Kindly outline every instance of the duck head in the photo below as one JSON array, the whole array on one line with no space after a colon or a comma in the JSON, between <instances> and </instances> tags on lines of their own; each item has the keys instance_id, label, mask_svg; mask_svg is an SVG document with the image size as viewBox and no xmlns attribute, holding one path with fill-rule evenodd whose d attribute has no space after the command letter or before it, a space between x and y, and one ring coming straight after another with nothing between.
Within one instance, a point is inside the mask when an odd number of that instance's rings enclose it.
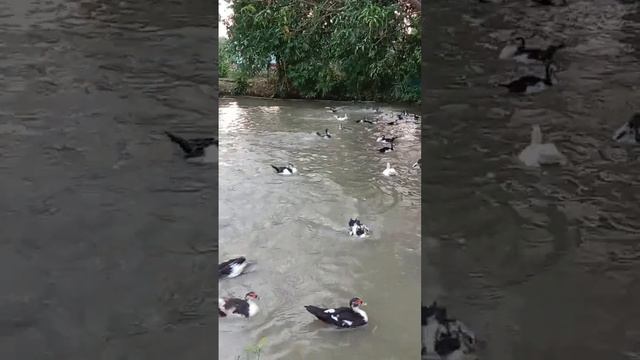
<instances>
[{"instance_id":1,"label":"duck head","mask_svg":"<svg viewBox=\"0 0 640 360\"><path fill-rule=\"evenodd\" d=\"M366 306L366 304L361 298L355 297L351 299L349 303L351 308L354 309L356 309L360 307L361 306Z\"/></svg>"},{"instance_id":2,"label":"duck head","mask_svg":"<svg viewBox=\"0 0 640 360\"><path fill-rule=\"evenodd\" d=\"M245 299L246 301L253 300L258 300L259 298L259 297L255 292L251 291L245 295Z\"/></svg>"}]
</instances>

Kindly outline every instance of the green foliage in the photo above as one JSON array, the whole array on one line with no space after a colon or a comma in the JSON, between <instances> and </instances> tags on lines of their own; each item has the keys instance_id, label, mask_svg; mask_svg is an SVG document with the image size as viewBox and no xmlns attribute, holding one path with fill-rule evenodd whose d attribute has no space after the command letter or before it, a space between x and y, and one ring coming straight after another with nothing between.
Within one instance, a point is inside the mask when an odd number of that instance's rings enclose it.
<instances>
[{"instance_id":1,"label":"green foliage","mask_svg":"<svg viewBox=\"0 0 640 360\"><path fill-rule=\"evenodd\" d=\"M218 74L220 78L225 78L229 76L231 72L232 61L231 59L232 49L230 46L229 42L224 39L220 39L219 43L218 54Z\"/></svg>"},{"instance_id":2,"label":"green foliage","mask_svg":"<svg viewBox=\"0 0 640 360\"><path fill-rule=\"evenodd\" d=\"M278 65L275 71L278 96L300 96L308 98L337 98L342 99L420 101L420 14L402 2L386 0L264 0L234 0L231 5L234 14L229 23L230 45L239 60L239 70L248 76L255 76L264 71L273 57Z\"/></svg>"},{"instance_id":3,"label":"green foliage","mask_svg":"<svg viewBox=\"0 0 640 360\"><path fill-rule=\"evenodd\" d=\"M245 348L245 359L248 360L260 360L260 357L263 349L266 345L267 343L267 339L268 338L264 337L259 340L257 344L253 345L250 345ZM240 360L240 356L236 356L236 360Z\"/></svg>"}]
</instances>

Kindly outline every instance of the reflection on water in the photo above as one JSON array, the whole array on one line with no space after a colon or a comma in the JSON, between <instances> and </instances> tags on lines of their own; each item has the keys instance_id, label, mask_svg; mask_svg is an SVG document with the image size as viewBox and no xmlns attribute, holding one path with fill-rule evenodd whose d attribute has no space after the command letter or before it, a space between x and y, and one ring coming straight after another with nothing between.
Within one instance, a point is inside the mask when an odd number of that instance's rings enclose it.
<instances>
[{"instance_id":1,"label":"reflection on water","mask_svg":"<svg viewBox=\"0 0 640 360\"><path fill-rule=\"evenodd\" d=\"M214 253L197 255L191 248L203 250L213 245L216 211L213 202L217 167L210 164L192 166L184 162L179 151L161 132L168 129L180 134L212 136L216 131L213 76L215 51L212 47L216 4L206 1L32 1L12 0L0 2L0 136L0 211L2 222L0 241L0 359L208 359L216 350L209 338L217 327L216 315L211 311L216 293L212 279L216 258Z\"/></svg>"},{"instance_id":2,"label":"reflection on water","mask_svg":"<svg viewBox=\"0 0 640 360\"><path fill-rule=\"evenodd\" d=\"M385 134L398 136L398 151L382 155L377 150L382 146L374 141L386 126L355 123L366 114L355 107L347 107L351 120L339 122L319 102L243 99L224 99L220 103L220 218L221 260L240 254L256 262L254 271L234 279L219 281L219 295L241 296L252 289L260 296L261 313L249 320L221 319L219 359L232 359L243 354L244 347L266 337L268 343L262 354L266 359L416 359L419 355L418 290L420 258L420 171L410 167L421 154L417 124L400 124ZM345 306L354 295L366 300L370 322L366 327L349 331L337 331L321 325L304 309L304 305ZM372 236L364 241L347 237L347 221L356 215L372 229ZM300 174L290 177L277 176L269 165L283 166L290 161L298 168ZM400 175L389 179L381 175L388 160ZM326 128L334 135L328 140L315 135Z\"/></svg>"},{"instance_id":3,"label":"reflection on water","mask_svg":"<svg viewBox=\"0 0 640 360\"><path fill-rule=\"evenodd\" d=\"M534 7L522 1L499 5L434 1L426 13L428 27L426 69L429 78L426 105L429 121L425 121L425 168L424 211L428 235L423 250L423 303L437 299L448 304L453 315L466 321L486 343L479 356L486 359L637 359L640 355L640 251L639 148L618 145L610 141L612 133L640 107L639 16L637 2L597 1L570 1L569 7ZM540 69L496 60L507 39L520 35L530 38L528 45L542 47L561 40L568 45L555 55L560 85L536 96L507 96L492 84L526 73L539 73ZM518 164L516 156L528 143L531 124L541 124L546 141L554 142L569 159L568 166L530 171Z\"/></svg>"}]
</instances>

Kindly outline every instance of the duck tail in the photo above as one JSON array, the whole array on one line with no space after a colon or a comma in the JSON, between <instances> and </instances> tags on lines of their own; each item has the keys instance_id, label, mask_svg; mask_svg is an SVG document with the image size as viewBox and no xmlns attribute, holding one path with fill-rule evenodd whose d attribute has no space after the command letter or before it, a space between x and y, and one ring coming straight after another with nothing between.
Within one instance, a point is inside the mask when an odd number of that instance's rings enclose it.
<instances>
[{"instance_id":1,"label":"duck tail","mask_svg":"<svg viewBox=\"0 0 640 360\"><path fill-rule=\"evenodd\" d=\"M322 308L310 305L308 305L304 307L306 310L317 318L324 321L328 318L328 314L326 314Z\"/></svg>"},{"instance_id":2,"label":"duck tail","mask_svg":"<svg viewBox=\"0 0 640 360\"><path fill-rule=\"evenodd\" d=\"M169 138L172 142L178 144L183 151L188 154L192 152L193 150L191 146L187 140L174 134L168 131L165 131L165 133Z\"/></svg>"},{"instance_id":3,"label":"duck tail","mask_svg":"<svg viewBox=\"0 0 640 360\"><path fill-rule=\"evenodd\" d=\"M279 172L279 168L273 165L270 166L277 172Z\"/></svg>"}]
</instances>

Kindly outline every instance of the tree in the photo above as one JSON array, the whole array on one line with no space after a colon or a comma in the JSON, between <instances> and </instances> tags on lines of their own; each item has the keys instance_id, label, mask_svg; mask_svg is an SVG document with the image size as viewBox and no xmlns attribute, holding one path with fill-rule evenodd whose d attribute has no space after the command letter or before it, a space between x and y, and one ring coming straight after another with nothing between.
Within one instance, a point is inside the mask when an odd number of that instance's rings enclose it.
<instances>
[{"instance_id":1,"label":"tree","mask_svg":"<svg viewBox=\"0 0 640 360\"><path fill-rule=\"evenodd\" d=\"M275 58L277 94L282 97L300 96L310 98L366 99L420 101L420 14L411 1L368 0L237 0L230 4L234 14L228 21L230 45L241 60L240 70L252 77L267 68L270 59Z\"/></svg>"}]
</instances>

